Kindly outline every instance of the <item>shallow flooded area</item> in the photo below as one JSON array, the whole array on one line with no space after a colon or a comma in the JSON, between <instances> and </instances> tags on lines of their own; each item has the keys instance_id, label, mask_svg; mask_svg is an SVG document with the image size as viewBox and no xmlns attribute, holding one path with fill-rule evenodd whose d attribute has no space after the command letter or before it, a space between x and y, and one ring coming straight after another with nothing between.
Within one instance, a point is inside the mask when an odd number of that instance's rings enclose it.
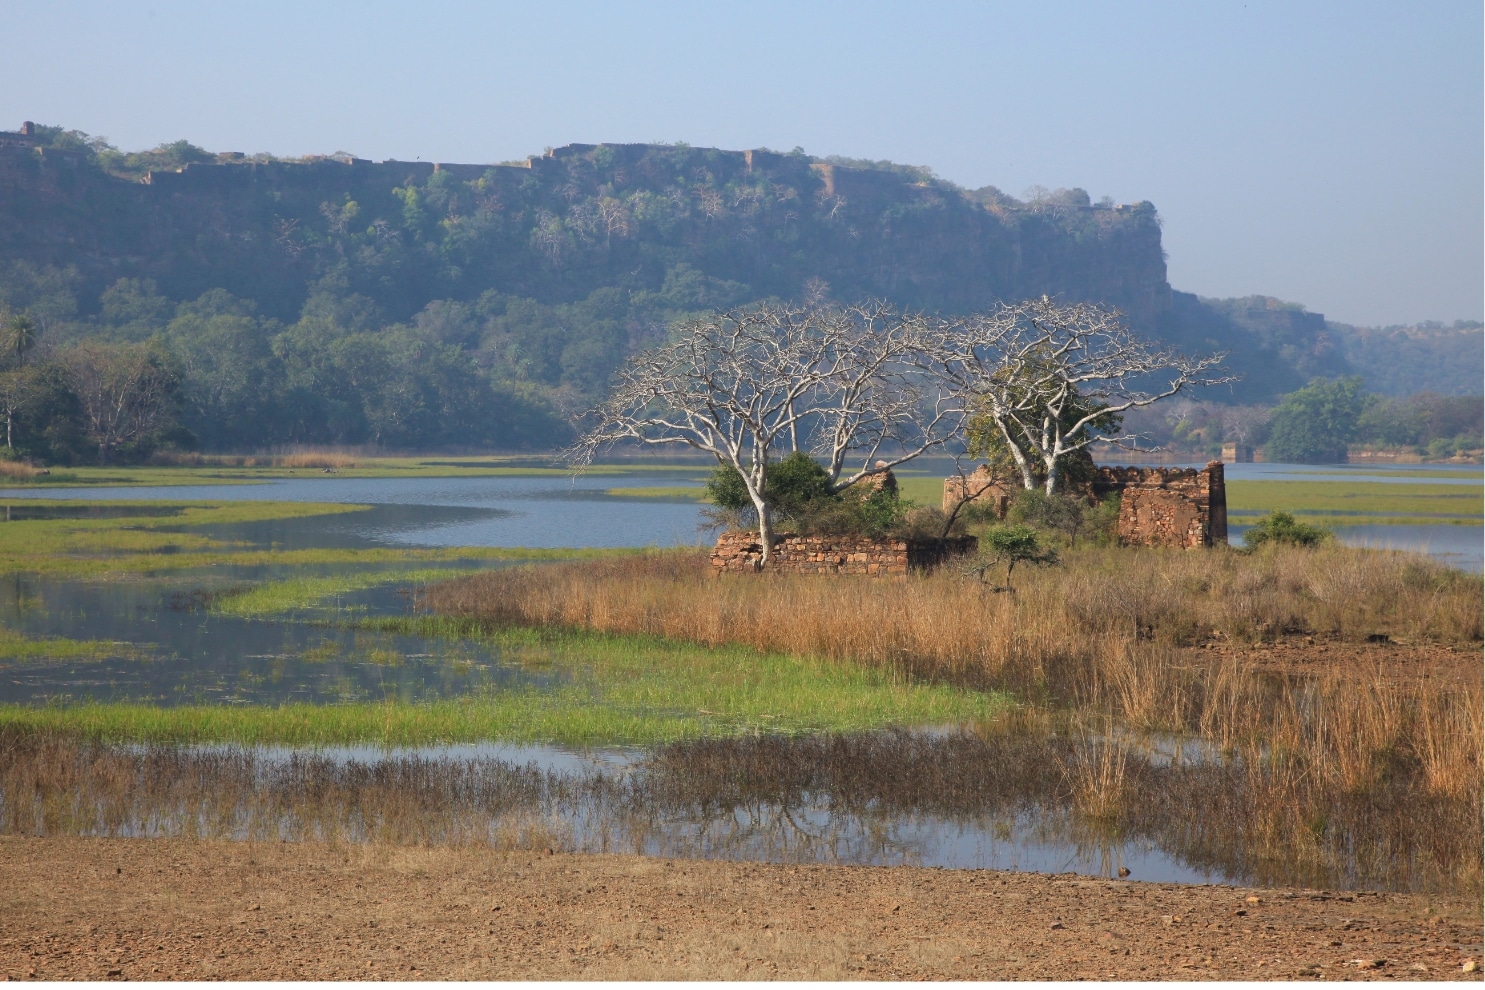
<instances>
[{"instance_id":1,"label":"shallow flooded area","mask_svg":"<svg viewBox=\"0 0 1485 990\"><path fill-rule=\"evenodd\" d=\"M1468 801L1417 788L1410 767L1367 790L1322 789L1301 798L1281 770L1210 743L1146 732L1005 728L999 720L1011 700L987 690L762 651L566 634L495 635L418 611L414 597L427 582L510 563L478 557L480 548L550 548L563 558L604 548L688 546L701 542L699 505L676 486L698 482L701 471L636 472L627 475L280 479L266 484L103 489L29 489L7 508L0 544L29 524L123 525L66 558L94 563L132 552L127 572L96 567L85 576L16 569L0 581L0 701L21 713L122 704L116 727L144 712L295 709L294 719L355 711L352 734L435 707L463 721L452 738L438 723L414 737L505 740L408 746L200 744L180 740L246 737L158 728L128 730L174 743L108 742L105 727L71 734L0 727L0 831L29 835L157 835L508 846L714 859L1002 869L1191 883L1236 883L1416 891L1449 890L1478 849ZM1424 550L1458 568L1480 571L1479 529L1472 525L1337 526L1341 542ZM164 498L210 503L356 504L358 511L292 516L265 511L204 523ZM1230 468L1230 479L1322 481L1325 470L1249 464ZM602 740L645 738L656 745L522 745L509 740L566 738L555 731ZM1369 468L1359 481L1414 480L1405 473Z\"/></svg>"},{"instance_id":2,"label":"shallow flooded area","mask_svg":"<svg viewBox=\"0 0 1485 990\"><path fill-rule=\"evenodd\" d=\"M0 582L0 626L33 640L64 638L93 646L88 657L0 657L0 703L46 704L92 702L133 702L160 705L326 703L358 701L430 701L520 685L540 688L554 678L503 662L498 647L470 640L392 634L348 625L344 619L408 613L410 588L398 581L329 598L321 607L264 619L223 614L212 606L223 597L285 572L284 568L222 568L218 573L180 575L168 580L82 582L13 575ZM344 566L309 569L317 573L345 574ZM386 581L385 567L375 573Z\"/></svg>"},{"instance_id":3,"label":"shallow flooded area","mask_svg":"<svg viewBox=\"0 0 1485 990\"><path fill-rule=\"evenodd\" d=\"M576 852L629 852L658 857L1035 871L1151 881L1407 891L1443 889L1454 859L1474 853L1466 832L1450 833L1460 809L1427 804L1381 813L1379 802L1338 802L1327 810L1328 828L1313 847L1263 848L1252 833L1263 826L1263 809L1244 807L1241 794L1250 769L1220 758L1171 758L1171 745L1084 735L951 731L696 740L647 750L595 750L487 745L378 751L358 747L312 751L230 746L116 746L0 735L0 828L11 834L211 838L496 847L545 846ZM1095 813L1080 803L1075 780L1116 746L1125 780L1118 806Z\"/></svg>"}]
</instances>

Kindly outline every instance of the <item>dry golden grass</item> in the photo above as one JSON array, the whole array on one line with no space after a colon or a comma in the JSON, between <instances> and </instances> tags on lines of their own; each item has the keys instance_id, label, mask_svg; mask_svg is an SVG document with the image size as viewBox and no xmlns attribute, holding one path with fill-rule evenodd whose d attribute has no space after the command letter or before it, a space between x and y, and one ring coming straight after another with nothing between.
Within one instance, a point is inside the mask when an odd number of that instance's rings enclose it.
<instances>
[{"instance_id":1,"label":"dry golden grass","mask_svg":"<svg viewBox=\"0 0 1485 990\"><path fill-rule=\"evenodd\" d=\"M671 638L709 645L741 642L762 650L856 661L957 683L1013 685L1125 698L1124 708L1160 719L1160 708L1185 704L1180 694L1152 693L1142 669L1165 664L1161 650L1213 642L1262 642L1301 632L1358 643L1378 636L1415 643L1478 645L1482 634L1482 580L1413 556L1335 548L1316 551L1279 549L1264 554L1099 549L1068 552L1065 567L1028 572L1015 594L1000 594L948 573L890 581L765 574L714 579L703 555L663 553L617 560L497 571L432 587L424 601L433 611L512 626L576 628Z\"/></svg>"},{"instance_id":2,"label":"dry golden grass","mask_svg":"<svg viewBox=\"0 0 1485 990\"><path fill-rule=\"evenodd\" d=\"M356 467L358 463L355 457L345 453L332 451L303 452L277 456L272 459L273 466L289 468L345 469Z\"/></svg>"},{"instance_id":3,"label":"dry golden grass","mask_svg":"<svg viewBox=\"0 0 1485 990\"><path fill-rule=\"evenodd\" d=\"M30 480L44 473L44 470L21 462L0 460L0 479L23 480Z\"/></svg>"},{"instance_id":4,"label":"dry golden grass","mask_svg":"<svg viewBox=\"0 0 1485 990\"><path fill-rule=\"evenodd\" d=\"M292 468L299 469L347 469L359 466L361 462L354 454L334 449L305 449L282 453L238 454L205 454L187 451L158 451L150 456L148 463L155 466Z\"/></svg>"},{"instance_id":5,"label":"dry golden grass","mask_svg":"<svg viewBox=\"0 0 1485 990\"><path fill-rule=\"evenodd\" d=\"M1294 829L1324 829L1314 793L1375 794L1406 778L1410 792L1481 807L1483 696L1479 678L1399 676L1396 670L1354 666L1309 676L1254 671L1229 652L1199 650L1198 645L1270 642L1306 635L1360 644L1377 637L1478 649L1481 639L1482 580L1414 556L1333 547L1316 551L1280 548L1259 554L1098 549L1068 553L1065 567L1029 573L1015 594L998 594L949 573L892 581L777 575L711 578L705 556L681 553L495 571L429 588L423 604L437 613L473 618L495 626L574 628L671 638L710 645L741 642L754 648L886 667L910 676L1013 691L1033 710L1149 731L1196 736L1252 768L1247 799L1262 802L1253 827L1259 846L1294 844ZM1094 819L1110 815L1125 797L1124 760L1115 746L1078 761L1073 784L1080 806ZM1478 868L1460 883L1478 886Z\"/></svg>"}]
</instances>

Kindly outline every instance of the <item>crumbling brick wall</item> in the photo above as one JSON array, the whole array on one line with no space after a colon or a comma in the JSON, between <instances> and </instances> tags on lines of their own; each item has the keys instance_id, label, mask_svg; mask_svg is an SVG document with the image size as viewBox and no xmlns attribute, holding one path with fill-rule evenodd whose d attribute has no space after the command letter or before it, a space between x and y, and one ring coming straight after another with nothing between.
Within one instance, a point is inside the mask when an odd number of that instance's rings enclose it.
<instances>
[{"instance_id":1,"label":"crumbling brick wall","mask_svg":"<svg viewBox=\"0 0 1485 990\"><path fill-rule=\"evenodd\" d=\"M1094 483L1095 498L1104 498L1117 492L1122 495L1117 531L1119 543L1126 545L1202 548L1226 543L1228 539L1224 468L1221 461L1212 461L1204 469L1112 467L1101 467Z\"/></svg>"},{"instance_id":2,"label":"crumbling brick wall","mask_svg":"<svg viewBox=\"0 0 1485 990\"><path fill-rule=\"evenodd\" d=\"M902 577L913 571L929 571L939 566L952 556L975 552L978 542L973 536L915 540L875 540L865 536L833 535L808 536L792 533L775 534L768 569L775 572L809 574L849 574ZM761 558L761 543L756 532L733 532L720 535L710 558L714 574L755 572Z\"/></svg>"},{"instance_id":3,"label":"crumbling brick wall","mask_svg":"<svg viewBox=\"0 0 1485 990\"><path fill-rule=\"evenodd\" d=\"M989 465L982 464L967 476L957 475L945 479L942 502L942 511L948 516L963 502L977 502L990 505L998 518L1004 519L1016 487L1011 483L993 475Z\"/></svg>"},{"instance_id":4,"label":"crumbling brick wall","mask_svg":"<svg viewBox=\"0 0 1485 990\"><path fill-rule=\"evenodd\" d=\"M1123 494L1116 535L1121 544L1194 548L1225 544L1228 536L1223 462L1215 460L1202 469L1108 466L1099 468L1089 495L1095 503L1116 494ZM999 518L1005 518L1010 502L1019 486L994 476L985 464L969 475L945 479L942 508L947 515L964 500L991 504Z\"/></svg>"}]
</instances>

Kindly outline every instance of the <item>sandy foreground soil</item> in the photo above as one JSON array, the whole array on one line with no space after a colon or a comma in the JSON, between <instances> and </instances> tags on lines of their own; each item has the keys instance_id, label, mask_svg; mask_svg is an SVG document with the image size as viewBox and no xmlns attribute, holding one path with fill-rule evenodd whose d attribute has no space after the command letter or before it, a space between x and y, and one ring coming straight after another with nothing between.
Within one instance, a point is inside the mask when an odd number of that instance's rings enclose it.
<instances>
[{"instance_id":1,"label":"sandy foreground soil","mask_svg":"<svg viewBox=\"0 0 1485 990\"><path fill-rule=\"evenodd\" d=\"M1271 891L980 871L783 865L412 848L145 840L0 838L0 978L21 979L712 979L1072 979L1335 979L1478 979L1482 936L1481 903L1471 900L1311 891Z\"/></svg>"}]
</instances>

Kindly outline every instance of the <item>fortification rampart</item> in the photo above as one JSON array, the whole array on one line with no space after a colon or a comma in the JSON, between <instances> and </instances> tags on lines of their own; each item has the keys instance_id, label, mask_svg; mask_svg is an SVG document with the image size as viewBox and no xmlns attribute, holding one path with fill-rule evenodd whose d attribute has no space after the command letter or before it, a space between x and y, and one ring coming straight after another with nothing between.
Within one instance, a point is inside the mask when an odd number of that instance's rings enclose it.
<instances>
[{"instance_id":1,"label":"fortification rampart","mask_svg":"<svg viewBox=\"0 0 1485 990\"><path fill-rule=\"evenodd\" d=\"M809 536L792 533L774 535L768 566L770 572L836 575L849 574L884 577L904 577L911 571L931 571L953 556L975 552L978 542L973 536L920 540L876 540L862 536ZM721 534L711 555L713 574L752 573L760 568L762 545L757 533L737 532Z\"/></svg>"}]
</instances>

